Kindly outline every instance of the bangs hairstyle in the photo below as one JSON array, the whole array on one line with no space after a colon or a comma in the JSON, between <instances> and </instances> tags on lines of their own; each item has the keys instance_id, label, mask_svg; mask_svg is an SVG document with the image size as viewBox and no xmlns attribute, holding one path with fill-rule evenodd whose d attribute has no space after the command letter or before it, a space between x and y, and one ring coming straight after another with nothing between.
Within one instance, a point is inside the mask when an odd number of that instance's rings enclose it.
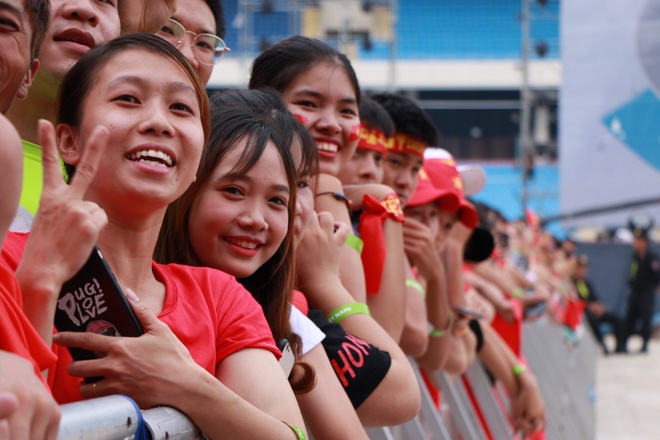
<instances>
[{"instance_id":1,"label":"bangs hairstyle","mask_svg":"<svg viewBox=\"0 0 660 440\"><path fill-rule=\"evenodd\" d=\"M363 96L361 102L359 110L360 116L360 121L365 124L369 128L378 130L384 133L385 136L389 138L394 135L395 130L393 121L383 106L368 96Z\"/></svg>"},{"instance_id":2,"label":"bangs hairstyle","mask_svg":"<svg viewBox=\"0 0 660 440\"><path fill-rule=\"evenodd\" d=\"M235 106L227 106L213 109L211 132L207 148L203 151L196 180L182 196L168 207L156 250L155 259L161 263L177 263L198 266L202 265L191 246L188 236L189 213L193 202L206 182L210 178L218 163L242 140L246 139L246 145L240 159L231 171L228 177L240 177L249 171L259 160L268 142L272 141L278 150L286 173L287 181L292 191L287 208L289 215L289 222L291 226L295 209L295 191L296 183L295 168L287 145L279 134L263 117Z\"/></svg>"},{"instance_id":3,"label":"bangs hairstyle","mask_svg":"<svg viewBox=\"0 0 660 440\"><path fill-rule=\"evenodd\" d=\"M287 144L292 148L296 147L295 142L298 141L301 152L301 161L297 168L297 174L299 178L318 175L318 153L313 138L309 132L288 110L282 99L281 95L277 90L270 88L256 90L247 90L241 89L218 92L212 95L210 99L212 109L218 107L239 105L247 108L266 117L272 118L272 124L280 133Z\"/></svg>"},{"instance_id":4,"label":"bangs hairstyle","mask_svg":"<svg viewBox=\"0 0 660 440\"><path fill-rule=\"evenodd\" d=\"M380 104L387 112L393 121L395 126L395 131L414 136L423 140L430 146L439 146L439 134L433 122L424 110L419 107L413 100L400 94L388 93L371 94L371 98Z\"/></svg>"},{"instance_id":5,"label":"bangs hairstyle","mask_svg":"<svg viewBox=\"0 0 660 440\"><path fill-rule=\"evenodd\" d=\"M345 71L352 86L358 106L360 102L361 94L357 76L348 58L343 54L322 41L302 36L294 36L281 41L264 51L254 60L249 85L250 89L272 88L282 93L286 90L289 85L298 75L320 63L325 63L340 67Z\"/></svg>"},{"instance_id":6,"label":"bangs hairstyle","mask_svg":"<svg viewBox=\"0 0 660 440\"><path fill-rule=\"evenodd\" d=\"M65 123L75 128L80 126L83 115L83 107L86 99L100 76L103 69L118 55L130 50L144 50L161 56L175 63L184 71L194 89L199 107L204 136L205 145L208 141L210 132L210 107L204 84L200 80L196 72L179 50L161 38L151 34L141 33L130 33L110 40L92 49L83 56L66 74L59 90L56 120L58 124ZM75 170L74 166L65 163L65 167L68 177L72 177Z\"/></svg>"},{"instance_id":7,"label":"bangs hairstyle","mask_svg":"<svg viewBox=\"0 0 660 440\"><path fill-rule=\"evenodd\" d=\"M24 0L25 12L31 27L32 34L30 42L30 48L31 60L38 58L38 55L50 22L50 13L51 9L49 0Z\"/></svg>"},{"instance_id":8,"label":"bangs hairstyle","mask_svg":"<svg viewBox=\"0 0 660 440\"><path fill-rule=\"evenodd\" d=\"M219 163L241 140L246 139L247 144L240 159L229 173L229 177L239 177L247 173L260 159L268 141L272 141L280 154L291 193L288 206L288 228L286 236L274 255L252 275L238 280L253 296L262 307L276 342L287 338L297 358L302 354L302 340L291 329L289 321L291 302L295 276L293 230L296 203L297 171L290 153L290 141L294 133L287 121L297 122L284 106L276 92L232 91L212 95L212 129L209 144L202 157L196 181L183 196L168 207L158 241L154 258L161 263L177 263L195 266L203 265L196 255L189 238L190 209L193 203ZM315 375L309 365L296 361L291 379L291 385L294 391L301 393L310 391L315 386Z\"/></svg>"},{"instance_id":9,"label":"bangs hairstyle","mask_svg":"<svg viewBox=\"0 0 660 440\"><path fill-rule=\"evenodd\" d=\"M288 229L292 228L295 212L295 190L297 182L294 165L290 155L288 146L277 131L262 117L246 110L230 106L214 109L213 114L211 133L208 146L203 152L196 180L182 196L168 207L155 252L155 260L161 263L177 263L195 266L203 266L192 247L189 238L189 224L190 208L216 167L239 142L245 139L246 145L240 158L227 177L232 178L243 176L259 161L269 141L275 145L282 160L291 194L287 207L288 215ZM280 270L292 250L293 242L292 235L288 234L273 257L253 275L240 281L253 293L258 290L263 297L254 296L262 304L268 303L267 297L272 294L282 294L276 289L268 289L268 284L274 282L273 278ZM264 310L267 317L272 316L275 310Z\"/></svg>"}]
</instances>

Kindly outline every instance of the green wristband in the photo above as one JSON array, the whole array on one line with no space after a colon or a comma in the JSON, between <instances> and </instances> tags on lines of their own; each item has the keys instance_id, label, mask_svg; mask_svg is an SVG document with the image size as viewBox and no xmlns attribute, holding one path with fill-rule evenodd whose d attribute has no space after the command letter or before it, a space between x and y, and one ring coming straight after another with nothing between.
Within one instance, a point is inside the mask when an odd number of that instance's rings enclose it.
<instances>
[{"instance_id":1,"label":"green wristband","mask_svg":"<svg viewBox=\"0 0 660 440\"><path fill-rule=\"evenodd\" d=\"M447 327L445 330L440 330L436 329L433 325L429 323L429 329L430 327L429 336L433 338L438 338L443 336L449 332L452 328L455 319L454 314L452 310L449 310L449 317Z\"/></svg>"},{"instance_id":2,"label":"green wristband","mask_svg":"<svg viewBox=\"0 0 660 440\"><path fill-rule=\"evenodd\" d=\"M296 425L291 423L283 422L286 425L293 430L296 435L298 440L306 440L306 437L304 433L301 428Z\"/></svg>"},{"instance_id":3,"label":"green wristband","mask_svg":"<svg viewBox=\"0 0 660 440\"><path fill-rule=\"evenodd\" d=\"M338 323L347 317L356 314L363 314L370 315L369 309L367 305L363 303L358 302L354 302L340 306L329 314L326 319L331 323Z\"/></svg>"},{"instance_id":4,"label":"green wristband","mask_svg":"<svg viewBox=\"0 0 660 440\"><path fill-rule=\"evenodd\" d=\"M431 326L429 333L429 336L433 338L438 338L443 336L449 332L446 330L439 330L434 327Z\"/></svg>"},{"instance_id":5,"label":"green wristband","mask_svg":"<svg viewBox=\"0 0 660 440\"><path fill-rule=\"evenodd\" d=\"M513 368L513 372L514 376L517 376L525 372L526 370L526 366L523 364L515 364Z\"/></svg>"},{"instance_id":6,"label":"green wristband","mask_svg":"<svg viewBox=\"0 0 660 440\"><path fill-rule=\"evenodd\" d=\"M405 280L405 285L416 290L421 294L422 298L426 298L426 292L424 288L419 282L414 279L409 278Z\"/></svg>"},{"instance_id":7,"label":"green wristband","mask_svg":"<svg viewBox=\"0 0 660 440\"><path fill-rule=\"evenodd\" d=\"M346 240L346 244L355 250L361 255L362 253L363 248L364 244L362 240L360 238L353 234L349 234Z\"/></svg>"}]
</instances>

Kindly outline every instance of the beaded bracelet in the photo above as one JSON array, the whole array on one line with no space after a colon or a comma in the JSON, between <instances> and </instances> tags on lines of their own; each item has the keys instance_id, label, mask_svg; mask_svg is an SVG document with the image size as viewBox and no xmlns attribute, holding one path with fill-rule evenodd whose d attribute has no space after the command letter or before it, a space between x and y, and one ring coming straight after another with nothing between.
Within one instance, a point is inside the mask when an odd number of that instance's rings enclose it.
<instances>
[{"instance_id":1,"label":"beaded bracelet","mask_svg":"<svg viewBox=\"0 0 660 440\"><path fill-rule=\"evenodd\" d=\"M363 250L364 244L362 240L354 234L349 234L347 237L346 244L355 250L361 255Z\"/></svg>"},{"instance_id":2,"label":"beaded bracelet","mask_svg":"<svg viewBox=\"0 0 660 440\"><path fill-rule=\"evenodd\" d=\"M414 279L409 278L405 280L405 285L416 290L421 294L422 298L426 298L426 292L424 288L418 281Z\"/></svg>"},{"instance_id":3,"label":"beaded bracelet","mask_svg":"<svg viewBox=\"0 0 660 440\"><path fill-rule=\"evenodd\" d=\"M293 430L293 431L296 435L298 440L306 440L306 437L304 433L301 428L294 424L282 421L282 423L283 423Z\"/></svg>"},{"instance_id":4,"label":"beaded bracelet","mask_svg":"<svg viewBox=\"0 0 660 440\"><path fill-rule=\"evenodd\" d=\"M333 196L336 200L343 202L344 202L349 210L350 211L353 205L352 201L346 197L343 193L339 192L328 191L324 192L316 193L315 197L317 197L325 195L329 195Z\"/></svg>"},{"instance_id":5,"label":"beaded bracelet","mask_svg":"<svg viewBox=\"0 0 660 440\"><path fill-rule=\"evenodd\" d=\"M362 314L371 315L368 307L365 303L355 302L340 306L329 314L326 319L331 323L338 323L347 317L356 314Z\"/></svg>"}]
</instances>

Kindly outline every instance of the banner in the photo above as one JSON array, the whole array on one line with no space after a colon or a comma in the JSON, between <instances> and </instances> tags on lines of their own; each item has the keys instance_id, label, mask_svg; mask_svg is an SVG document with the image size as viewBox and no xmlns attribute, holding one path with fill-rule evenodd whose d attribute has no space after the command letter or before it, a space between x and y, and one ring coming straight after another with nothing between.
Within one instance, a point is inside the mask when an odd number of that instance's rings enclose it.
<instances>
[{"instance_id":1,"label":"banner","mask_svg":"<svg viewBox=\"0 0 660 440\"><path fill-rule=\"evenodd\" d=\"M625 226L632 212L641 209L652 214L658 224L660 220L660 0L573 0L562 3L561 22L561 45L563 77L560 95L560 213L567 214L592 210L600 213L584 216L576 216L562 222L565 227L584 225L611 227ZM626 206L627 208L604 212L606 207Z\"/></svg>"}]
</instances>

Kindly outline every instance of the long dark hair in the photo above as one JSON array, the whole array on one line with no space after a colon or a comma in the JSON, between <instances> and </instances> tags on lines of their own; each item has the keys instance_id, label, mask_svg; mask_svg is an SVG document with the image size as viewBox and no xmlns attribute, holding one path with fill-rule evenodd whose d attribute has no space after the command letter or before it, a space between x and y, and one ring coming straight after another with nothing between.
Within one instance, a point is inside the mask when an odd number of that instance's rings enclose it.
<instances>
[{"instance_id":1,"label":"long dark hair","mask_svg":"<svg viewBox=\"0 0 660 440\"><path fill-rule=\"evenodd\" d=\"M295 212L297 179L296 167L290 155L289 144L281 134L274 118L267 114L253 111L243 104L216 106L212 112L212 123L209 143L202 156L196 182L176 201L168 207L153 258L160 263L176 263L197 266L202 266L189 238L190 208L216 167L239 142L245 139L246 145L239 160L229 173L234 176L241 176L248 172L260 159L269 141L275 145L282 160L291 194L287 208L289 216L288 231L292 230ZM291 330L289 319L295 273L293 249L293 235L288 232L273 256L253 274L238 280L253 296L262 307L275 340L287 339L298 356L301 352L301 339ZM293 374L296 379L291 382L294 391L305 392L313 388L315 378L310 366L303 365L303 374Z\"/></svg>"}]
</instances>

